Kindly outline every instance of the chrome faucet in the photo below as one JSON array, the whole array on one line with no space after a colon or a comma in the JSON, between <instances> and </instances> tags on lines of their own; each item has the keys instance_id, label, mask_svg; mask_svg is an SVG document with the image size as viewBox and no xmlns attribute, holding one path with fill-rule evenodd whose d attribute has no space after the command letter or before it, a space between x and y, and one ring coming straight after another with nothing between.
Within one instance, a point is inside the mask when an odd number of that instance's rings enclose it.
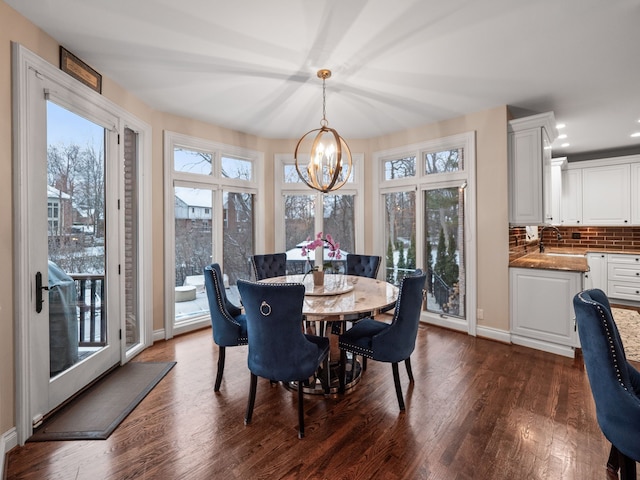
<instances>
[{"instance_id":1,"label":"chrome faucet","mask_svg":"<svg viewBox=\"0 0 640 480\"><path fill-rule=\"evenodd\" d=\"M554 226L550 225L546 225L541 229L540 233L539 248L540 253L543 253L545 248L543 242L543 235L546 229L551 229L555 230L557 236L557 240L560 241L562 238L561 234L558 228Z\"/></svg>"}]
</instances>

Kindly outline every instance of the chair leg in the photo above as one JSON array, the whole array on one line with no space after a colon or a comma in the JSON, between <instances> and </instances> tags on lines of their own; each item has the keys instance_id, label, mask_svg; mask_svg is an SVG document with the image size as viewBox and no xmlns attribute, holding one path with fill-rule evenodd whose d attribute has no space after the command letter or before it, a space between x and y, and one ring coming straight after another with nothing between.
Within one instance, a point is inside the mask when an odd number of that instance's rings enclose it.
<instances>
[{"instance_id":1,"label":"chair leg","mask_svg":"<svg viewBox=\"0 0 640 480\"><path fill-rule=\"evenodd\" d=\"M367 357L365 356L363 356L362 369L362 371L366 371L367 367Z\"/></svg>"},{"instance_id":2,"label":"chair leg","mask_svg":"<svg viewBox=\"0 0 640 480\"><path fill-rule=\"evenodd\" d=\"M620 469L620 480L636 480L637 476L636 471L636 462L632 459L622 453L618 451L618 458Z\"/></svg>"},{"instance_id":3,"label":"chair leg","mask_svg":"<svg viewBox=\"0 0 640 480\"><path fill-rule=\"evenodd\" d=\"M257 384L257 376L251 372L250 389L248 403L244 421L245 425L249 424L251 422L255 401L256 392Z\"/></svg>"},{"instance_id":4,"label":"chair leg","mask_svg":"<svg viewBox=\"0 0 640 480\"><path fill-rule=\"evenodd\" d=\"M302 381L300 381L298 387L298 413L299 427L298 438L300 439L304 438L304 410L303 399L304 395L302 385Z\"/></svg>"},{"instance_id":5,"label":"chair leg","mask_svg":"<svg viewBox=\"0 0 640 480\"><path fill-rule=\"evenodd\" d=\"M403 398L401 386L400 382L399 373L398 363L392 363L392 367L395 387L399 405L400 411L405 411L405 406Z\"/></svg>"},{"instance_id":6,"label":"chair leg","mask_svg":"<svg viewBox=\"0 0 640 480\"><path fill-rule=\"evenodd\" d=\"M405 364L409 380L411 381L409 382L414 382L414 380L411 363L410 358L410 357L406 359L405 360Z\"/></svg>"},{"instance_id":7,"label":"chair leg","mask_svg":"<svg viewBox=\"0 0 640 480\"><path fill-rule=\"evenodd\" d=\"M219 354L217 366L217 372L214 389L214 393L219 391L223 375L224 368L225 362L225 356L226 348L223 346L219 346Z\"/></svg>"},{"instance_id":8,"label":"chair leg","mask_svg":"<svg viewBox=\"0 0 640 480\"><path fill-rule=\"evenodd\" d=\"M344 395L345 389L346 363L347 359L346 355L346 351L341 349L340 352L339 378L339 393Z\"/></svg>"},{"instance_id":9,"label":"chair leg","mask_svg":"<svg viewBox=\"0 0 640 480\"><path fill-rule=\"evenodd\" d=\"M619 455L618 451L612 443L609 457L607 463L607 469L611 472L616 474L616 477L619 469L619 459L618 455Z\"/></svg>"},{"instance_id":10,"label":"chair leg","mask_svg":"<svg viewBox=\"0 0 640 480\"><path fill-rule=\"evenodd\" d=\"M329 395L330 394L331 386L331 378L330 369L329 356L328 353L323 362L323 367L325 374L325 387L324 391L325 395Z\"/></svg>"}]
</instances>

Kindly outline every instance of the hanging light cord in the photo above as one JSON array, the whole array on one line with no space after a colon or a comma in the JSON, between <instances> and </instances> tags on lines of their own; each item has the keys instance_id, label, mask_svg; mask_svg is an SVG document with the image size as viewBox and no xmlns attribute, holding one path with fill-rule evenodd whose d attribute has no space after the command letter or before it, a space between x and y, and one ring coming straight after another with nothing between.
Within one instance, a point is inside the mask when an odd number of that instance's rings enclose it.
<instances>
[{"instance_id":1,"label":"hanging light cord","mask_svg":"<svg viewBox=\"0 0 640 480\"><path fill-rule=\"evenodd\" d=\"M326 80L326 76L322 74L323 86L323 117L320 123L322 127L324 127L328 126L328 121L326 118L326 88L325 84Z\"/></svg>"}]
</instances>

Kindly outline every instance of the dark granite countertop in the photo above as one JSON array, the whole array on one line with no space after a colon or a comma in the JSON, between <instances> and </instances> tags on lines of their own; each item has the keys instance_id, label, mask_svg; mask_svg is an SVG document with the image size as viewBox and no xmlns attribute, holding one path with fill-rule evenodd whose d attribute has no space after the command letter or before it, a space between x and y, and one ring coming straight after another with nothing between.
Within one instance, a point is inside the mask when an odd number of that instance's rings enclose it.
<instances>
[{"instance_id":1,"label":"dark granite countertop","mask_svg":"<svg viewBox=\"0 0 640 480\"><path fill-rule=\"evenodd\" d=\"M588 263L585 255L586 249L548 249L543 253L533 252L510 261L509 267L570 271L585 272L589 270Z\"/></svg>"}]
</instances>

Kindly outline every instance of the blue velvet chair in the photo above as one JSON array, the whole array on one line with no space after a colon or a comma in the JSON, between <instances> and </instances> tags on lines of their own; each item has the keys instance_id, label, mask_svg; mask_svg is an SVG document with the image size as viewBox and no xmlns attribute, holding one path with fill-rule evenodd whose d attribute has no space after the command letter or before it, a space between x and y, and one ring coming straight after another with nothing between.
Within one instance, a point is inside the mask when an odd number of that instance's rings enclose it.
<instances>
[{"instance_id":1,"label":"blue velvet chair","mask_svg":"<svg viewBox=\"0 0 640 480\"><path fill-rule=\"evenodd\" d=\"M251 257L251 261L254 273L255 279L257 281L267 278L271 278L286 275L286 253L275 253L273 254L256 254Z\"/></svg>"},{"instance_id":2,"label":"blue velvet chair","mask_svg":"<svg viewBox=\"0 0 640 480\"><path fill-rule=\"evenodd\" d=\"M274 382L298 382L298 402L299 438L304 438L304 426L303 387L322 365L322 373L326 376L321 379L326 394L330 393L328 356L329 352L329 338L303 334L303 317L302 312L305 289L302 284L266 284L238 280L237 284L246 314L249 341L248 366L251 373L251 380L248 404L245 419L245 425L251 422L257 386L257 377L262 377Z\"/></svg>"},{"instance_id":3,"label":"blue velvet chair","mask_svg":"<svg viewBox=\"0 0 640 480\"><path fill-rule=\"evenodd\" d=\"M215 263L204 268L205 286L208 298L214 341L218 346L219 350L217 374L215 382L214 391L219 392L224 370L226 347L244 345L248 344L246 319L240 308L231 303L227 298L224 286L223 278L219 264Z\"/></svg>"},{"instance_id":4,"label":"blue velvet chair","mask_svg":"<svg viewBox=\"0 0 640 480\"><path fill-rule=\"evenodd\" d=\"M605 437L611 442L612 446L607 468L615 473L620 469L622 479L636 479L636 462L640 461L640 373L626 359L623 345L611 313L611 309L607 296L602 290L593 289L581 292L574 297L573 302L578 330L585 364L596 408L597 421Z\"/></svg>"},{"instance_id":5,"label":"blue velvet chair","mask_svg":"<svg viewBox=\"0 0 640 480\"><path fill-rule=\"evenodd\" d=\"M374 255L347 254L346 259L346 271L347 275L351 275L362 276L372 278L376 278L378 273L381 257Z\"/></svg>"},{"instance_id":6,"label":"blue velvet chair","mask_svg":"<svg viewBox=\"0 0 640 480\"><path fill-rule=\"evenodd\" d=\"M407 276L402 280L393 318L390 324L382 322L369 318L361 320L339 337L339 346L341 353L340 372L339 376L341 393L345 391L345 381L347 352L382 362L392 363L393 377L400 410L405 410L405 408L399 376L398 363L404 360L410 381L414 381L410 360L410 356L414 349L425 291L426 274Z\"/></svg>"}]
</instances>

